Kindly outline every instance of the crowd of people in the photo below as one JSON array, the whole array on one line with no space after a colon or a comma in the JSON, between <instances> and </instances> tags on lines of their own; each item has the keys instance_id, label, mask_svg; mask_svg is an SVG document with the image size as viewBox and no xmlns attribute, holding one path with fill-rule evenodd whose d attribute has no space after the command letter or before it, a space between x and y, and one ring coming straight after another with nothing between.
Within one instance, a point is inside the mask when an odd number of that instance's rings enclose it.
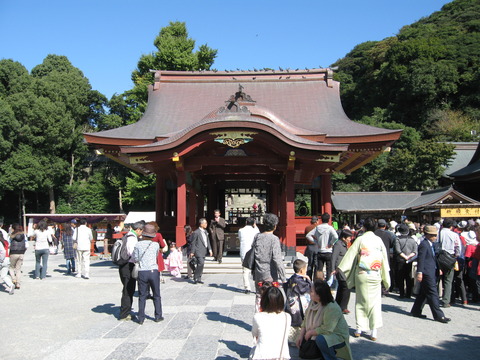
<instances>
[{"instance_id":1,"label":"crowd of people","mask_svg":"<svg viewBox=\"0 0 480 360\"><path fill-rule=\"evenodd\" d=\"M324 214L319 219L315 216L305 230L307 245L305 255L307 261L295 260L293 264L295 274L285 281L281 265L276 261L279 241L262 241L261 235L248 229L249 239L240 254L246 254L251 245L255 251L255 262L253 274L259 300L253 326L254 345L250 358L289 358L285 342L294 343L300 348L300 358L348 359L352 357L349 341L349 332L344 316L349 315L348 305L351 289L355 287L355 318L356 326L353 336L360 337L364 333L373 341L377 340L378 330L383 325L381 305L383 296L397 293L400 300L416 297L409 314L422 320L428 316L422 313L425 303L429 305L434 320L447 325L451 320L443 310L452 306L463 306L470 302L478 302L480 285L480 246L477 239L480 234L480 220L469 219L457 222L453 219L444 219L434 224L416 224L406 219L399 223L382 219L365 218L359 225L351 228L345 223L338 230L329 224L330 214ZM291 314L283 321L283 313Z\"/></svg>"},{"instance_id":2,"label":"crowd of people","mask_svg":"<svg viewBox=\"0 0 480 360\"><path fill-rule=\"evenodd\" d=\"M480 277L480 220L469 219L457 222L449 217L432 225L412 223L406 219L399 223L382 219L365 218L358 226L350 227L346 223L336 230L330 223L330 215L315 216L305 230L307 245L304 260L296 259L293 263L294 274L287 279L279 238L274 233L278 225L278 218L275 214L265 213L261 232L254 218L248 218L238 233L241 260L244 265L242 278L245 293L251 293L251 276L255 285L255 312L252 331L254 342L249 358L256 359L271 358L290 359L288 344L300 347L300 356L322 356L326 359L352 358L349 342L349 329L344 317L349 314L350 289L355 288L355 338L365 333L372 341L377 341L378 329L383 326L381 305L383 295L398 293L398 299L416 298L410 312L413 317L426 318L423 309L425 304L429 305L434 320L446 324L451 320L443 311L450 307L479 301ZM120 280L122 284L119 320L136 320L141 325L146 320L145 307L147 299L153 299L155 323L163 320L160 286L165 268L175 278L179 278L183 269L183 257L187 259L185 278L195 284L203 284L202 278L206 256L212 256L218 263L222 262L225 221L217 209L210 223L204 218L199 219L197 230L185 225L185 245L179 249L174 242L167 243L163 238L156 223L140 221L126 226L121 241L125 249L123 262L118 262ZM62 246L68 275L86 279L90 277L90 248L93 234L85 219L74 220L59 227L49 227L45 221L38 222L31 234L26 234L21 226L15 223L7 233L0 223L0 277L8 293L12 294L22 285L22 264L29 238L34 240L35 264L34 278L41 280L46 278L49 256ZM138 314L132 314L133 298L138 286ZM248 257L254 260L249 266L245 265Z\"/></svg>"}]
</instances>

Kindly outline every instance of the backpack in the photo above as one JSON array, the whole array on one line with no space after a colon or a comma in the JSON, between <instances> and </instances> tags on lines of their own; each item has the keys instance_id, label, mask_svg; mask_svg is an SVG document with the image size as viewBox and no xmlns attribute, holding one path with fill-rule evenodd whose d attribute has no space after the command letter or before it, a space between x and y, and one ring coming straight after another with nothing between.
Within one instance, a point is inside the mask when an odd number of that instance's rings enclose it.
<instances>
[{"instance_id":1,"label":"backpack","mask_svg":"<svg viewBox=\"0 0 480 360\"><path fill-rule=\"evenodd\" d=\"M129 234L127 232L121 239L117 239L114 244L111 253L112 261L115 265L122 266L128 263L130 259L130 255L128 255L127 248L127 242Z\"/></svg>"},{"instance_id":2,"label":"backpack","mask_svg":"<svg viewBox=\"0 0 480 360\"><path fill-rule=\"evenodd\" d=\"M291 278L284 284L284 288L286 296L285 312L289 313L292 317L291 326L300 326L303 321L306 309L308 306L310 300L308 291L304 293L305 289L301 290L299 285L296 279Z\"/></svg>"}]
</instances>

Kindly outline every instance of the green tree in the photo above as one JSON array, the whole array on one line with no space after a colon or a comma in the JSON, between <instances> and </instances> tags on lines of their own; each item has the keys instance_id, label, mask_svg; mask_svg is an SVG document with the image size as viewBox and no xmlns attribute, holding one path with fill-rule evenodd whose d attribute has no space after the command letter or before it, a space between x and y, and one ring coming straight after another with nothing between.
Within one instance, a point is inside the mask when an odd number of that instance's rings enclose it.
<instances>
[{"instance_id":1,"label":"green tree","mask_svg":"<svg viewBox=\"0 0 480 360\"><path fill-rule=\"evenodd\" d=\"M441 143L431 140L423 140L418 142L410 149L399 149L394 151L382 169L381 176L383 180L382 184L385 189L399 191L430 190L439 186L438 181L441 177L446 166L448 166L453 155L454 146L450 144Z\"/></svg>"},{"instance_id":2,"label":"green tree","mask_svg":"<svg viewBox=\"0 0 480 360\"><path fill-rule=\"evenodd\" d=\"M155 182L156 178L155 175L151 175L145 176L132 172L131 172L129 177L127 177L126 182L126 188L123 199L125 204L130 205L134 204L136 208L147 210L153 209L155 205L155 198L151 195L154 194Z\"/></svg>"},{"instance_id":3,"label":"green tree","mask_svg":"<svg viewBox=\"0 0 480 360\"><path fill-rule=\"evenodd\" d=\"M50 211L55 212L55 189L61 189L65 183L72 185L76 178L82 179L85 175L80 165L88 156L88 150L84 144L82 134L97 123L104 111L103 106L106 100L104 96L92 90L88 80L79 69L75 68L65 56L48 55L41 64L33 68L30 76L22 65L11 60L0 60L0 112L2 116L0 150L2 177L0 184L1 189L15 192L22 195L27 191L49 194Z\"/></svg>"},{"instance_id":4,"label":"green tree","mask_svg":"<svg viewBox=\"0 0 480 360\"><path fill-rule=\"evenodd\" d=\"M110 195L106 186L102 172L97 172L88 178L88 180L76 181L73 185L64 187L64 196L59 201L57 209L57 213L110 213L111 205L109 201Z\"/></svg>"},{"instance_id":5,"label":"green tree","mask_svg":"<svg viewBox=\"0 0 480 360\"><path fill-rule=\"evenodd\" d=\"M10 59L2 59L0 62L0 98L6 98L12 94L21 92L28 86L30 81L28 71L23 65Z\"/></svg>"},{"instance_id":6,"label":"green tree","mask_svg":"<svg viewBox=\"0 0 480 360\"><path fill-rule=\"evenodd\" d=\"M474 120L469 116L462 112L457 110L435 110L430 113L428 117L429 123L425 125L425 131L429 136L437 141L448 141L461 142L478 141L477 134L480 134L480 122Z\"/></svg>"},{"instance_id":7,"label":"green tree","mask_svg":"<svg viewBox=\"0 0 480 360\"><path fill-rule=\"evenodd\" d=\"M154 45L157 50L149 54L142 55L138 62L137 69L132 72L132 80L134 83L134 88L127 93L127 98L131 98L137 102L142 114L145 110L148 98L147 92L148 86L152 84L154 80L154 75L149 70L167 70L178 71L201 70L209 70L212 65L217 54L217 50L210 48L205 44L201 45L197 51L194 51L195 47L195 41L189 37L185 22L170 22L168 26L162 28L159 34L154 41Z\"/></svg>"}]
</instances>

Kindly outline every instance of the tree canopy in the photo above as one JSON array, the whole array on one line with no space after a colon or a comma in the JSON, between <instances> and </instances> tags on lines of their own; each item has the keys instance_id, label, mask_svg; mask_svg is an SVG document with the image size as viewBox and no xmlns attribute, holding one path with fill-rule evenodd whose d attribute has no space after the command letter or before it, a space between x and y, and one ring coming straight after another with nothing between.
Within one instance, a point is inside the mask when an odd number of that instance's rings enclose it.
<instances>
[{"instance_id":1,"label":"tree canopy","mask_svg":"<svg viewBox=\"0 0 480 360\"><path fill-rule=\"evenodd\" d=\"M359 44L343 58L332 65L339 67L334 77L341 82L341 99L346 112L351 118L385 128L400 126L404 128L404 134L390 154L385 154L350 177L337 176L337 186L351 188L353 183L364 190L426 190L439 185L437 181L452 155L452 146L436 144L438 142L479 141L475 134L480 133L480 24L478 19L480 4L477 0L456 0L444 6L441 10L410 25L404 26L397 35L380 41L371 41ZM394 171L395 166L409 169L407 164L415 164L416 174L423 173L424 181L395 181L402 176ZM380 175L385 180L365 181L365 174ZM418 172L421 158L429 163L429 169ZM413 139L407 140L412 134L416 131Z\"/></svg>"}]
</instances>

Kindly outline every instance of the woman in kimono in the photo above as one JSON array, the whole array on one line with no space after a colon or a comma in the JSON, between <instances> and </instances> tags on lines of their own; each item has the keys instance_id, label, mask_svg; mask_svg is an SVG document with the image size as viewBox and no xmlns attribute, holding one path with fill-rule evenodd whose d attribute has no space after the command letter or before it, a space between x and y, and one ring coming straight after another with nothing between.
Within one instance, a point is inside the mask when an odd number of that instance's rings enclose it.
<instances>
[{"instance_id":1,"label":"woman in kimono","mask_svg":"<svg viewBox=\"0 0 480 360\"><path fill-rule=\"evenodd\" d=\"M338 267L345 275L347 279L347 285L350 289L355 287L356 291L356 329L354 336L359 337L362 331L371 331L370 339L376 342L377 336L377 329L383 326L381 310L381 289L382 283L387 290L390 286L389 266L388 259L388 254L381 238L377 236L373 233L376 227L376 221L369 216L365 221L363 226L365 230L364 234L356 239L345 255Z\"/></svg>"}]
</instances>

